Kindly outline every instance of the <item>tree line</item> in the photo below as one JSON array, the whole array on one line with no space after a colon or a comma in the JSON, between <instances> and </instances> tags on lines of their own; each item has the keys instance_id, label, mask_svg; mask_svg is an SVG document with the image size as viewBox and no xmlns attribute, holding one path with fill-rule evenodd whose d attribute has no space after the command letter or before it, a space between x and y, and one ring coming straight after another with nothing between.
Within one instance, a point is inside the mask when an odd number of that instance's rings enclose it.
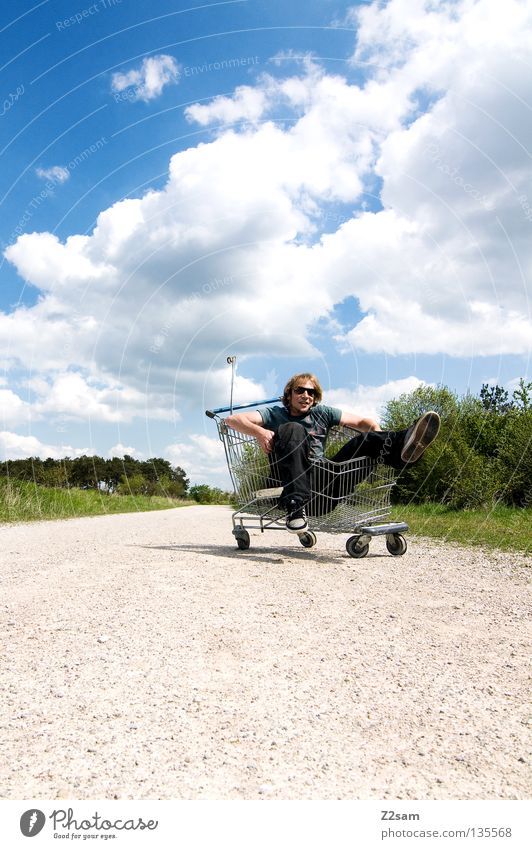
<instances>
[{"instance_id":1,"label":"tree line","mask_svg":"<svg viewBox=\"0 0 532 849\"><path fill-rule=\"evenodd\" d=\"M417 464L405 468L399 476L392 495L395 502L440 502L455 508L471 508L499 504L522 507L532 507L532 384L521 379L511 396L503 387L484 384L478 397L468 394L459 396L444 386L432 387L422 386L387 403L383 418L383 429L404 429L426 410L433 409L441 415L442 423L440 435Z\"/></svg>"},{"instance_id":2,"label":"tree line","mask_svg":"<svg viewBox=\"0 0 532 849\"><path fill-rule=\"evenodd\" d=\"M0 475L14 479L30 481L40 485L58 488L67 488L94 489L110 493L137 495L161 495L178 498L187 497L189 481L184 470L178 466L172 466L169 461L157 457L142 461L126 455L122 458L115 457L108 459L97 456L83 456L76 458L54 459L50 458L43 460L37 457L4 461L0 466Z\"/></svg>"},{"instance_id":3,"label":"tree line","mask_svg":"<svg viewBox=\"0 0 532 849\"><path fill-rule=\"evenodd\" d=\"M0 464L0 477L33 482L39 485L55 488L67 488L92 489L111 494L128 495L162 496L183 499L189 498L200 504L229 504L232 494L204 483L190 487L186 473L180 466L172 466L168 460L156 457L141 462L128 455L107 459L97 456L84 455L78 458L44 459L36 457L5 461Z\"/></svg>"}]
</instances>

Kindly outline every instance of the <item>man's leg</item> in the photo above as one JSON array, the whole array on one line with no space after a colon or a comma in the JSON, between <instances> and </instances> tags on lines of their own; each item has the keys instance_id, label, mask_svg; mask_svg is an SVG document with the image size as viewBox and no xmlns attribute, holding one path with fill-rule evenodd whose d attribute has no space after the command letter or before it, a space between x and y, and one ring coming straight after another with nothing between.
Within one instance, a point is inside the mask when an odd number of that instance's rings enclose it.
<instances>
[{"instance_id":1,"label":"man's leg","mask_svg":"<svg viewBox=\"0 0 532 849\"><path fill-rule=\"evenodd\" d=\"M371 431L359 434L348 442L331 458L333 463L340 463L357 458L367 457L378 463L383 463L400 472L407 464L418 461L426 449L436 438L440 425L440 416L434 412L427 412L408 428L396 431ZM306 518L301 507L308 503L310 496L310 476L309 443L305 428L297 423L287 423L279 428L274 445L275 461L283 487L281 502L289 511L288 529L297 532L306 529ZM367 477L371 468L364 466L349 473L349 483L342 473L336 474L323 470L318 486L322 498L315 497L310 507L311 515L318 516L333 509L338 500L344 497L349 488L353 488ZM301 513L305 526L296 527ZM290 518L295 515L294 527L290 528Z\"/></svg>"},{"instance_id":2,"label":"man's leg","mask_svg":"<svg viewBox=\"0 0 532 849\"><path fill-rule=\"evenodd\" d=\"M310 484L309 480L311 464L309 457L309 442L307 433L304 427L296 422L289 422L280 426L275 437L273 451L272 464L283 486L283 490L280 500L281 506L287 506L289 501L296 499L303 505L309 500L310 492Z\"/></svg>"},{"instance_id":3,"label":"man's leg","mask_svg":"<svg viewBox=\"0 0 532 849\"><path fill-rule=\"evenodd\" d=\"M373 461L388 462L383 457L390 457L395 445L394 434L389 432L370 432L358 435L350 440L328 461L316 464L313 470L312 487L314 494L308 508L309 516L318 517L330 512L349 495L367 478L373 467ZM361 458L365 461L356 464L351 468L340 465L352 460ZM400 453L400 449L396 449L393 454L394 459ZM377 438L372 438L374 433Z\"/></svg>"},{"instance_id":4,"label":"man's leg","mask_svg":"<svg viewBox=\"0 0 532 849\"><path fill-rule=\"evenodd\" d=\"M440 425L440 416L434 412L429 412L420 417L410 428L394 431L372 431L359 434L344 445L331 460L336 464L359 458L366 457L376 463L382 463L400 471L410 464L418 461L426 449L436 438ZM352 492L359 483L366 479L371 469L370 465L361 464L359 468L347 471L339 471L330 477L326 486L317 484L324 497L320 499L316 498L310 508L310 514L318 516L331 511L348 493Z\"/></svg>"},{"instance_id":5,"label":"man's leg","mask_svg":"<svg viewBox=\"0 0 532 849\"><path fill-rule=\"evenodd\" d=\"M394 431L371 431L358 435L345 444L332 459L336 462L341 462L359 457L366 456L375 461L384 463L399 471L403 469L407 464L417 462L421 457L426 449L434 440L439 432L440 424L440 416L435 412L431 411L424 414L410 428Z\"/></svg>"}]
</instances>

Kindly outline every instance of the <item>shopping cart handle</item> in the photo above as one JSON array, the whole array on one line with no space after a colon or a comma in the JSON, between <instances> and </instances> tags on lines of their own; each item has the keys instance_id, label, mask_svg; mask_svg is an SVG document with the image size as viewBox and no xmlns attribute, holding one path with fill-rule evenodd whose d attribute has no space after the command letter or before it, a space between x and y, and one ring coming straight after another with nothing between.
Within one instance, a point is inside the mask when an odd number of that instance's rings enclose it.
<instances>
[{"instance_id":1,"label":"shopping cart handle","mask_svg":"<svg viewBox=\"0 0 532 849\"><path fill-rule=\"evenodd\" d=\"M267 404L278 402L283 400L279 397L269 399L256 401L250 403L237 405L223 407L212 410L206 410L205 413L209 418L215 418L216 415L220 413L230 412L242 409L261 406Z\"/></svg>"}]
</instances>

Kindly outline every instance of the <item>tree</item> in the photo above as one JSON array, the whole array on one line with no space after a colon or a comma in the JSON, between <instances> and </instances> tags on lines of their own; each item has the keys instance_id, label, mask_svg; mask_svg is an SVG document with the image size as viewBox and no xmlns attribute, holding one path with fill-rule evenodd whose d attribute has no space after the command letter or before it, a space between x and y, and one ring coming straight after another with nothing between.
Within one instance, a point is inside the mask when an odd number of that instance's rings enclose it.
<instances>
[{"instance_id":1,"label":"tree","mask_svg":"<svg viewBox=\"0 0 532 849\"><path fill-rule=\"evenodd\" d=\"M499 437L495 419L500 419L499 415L487 411L480 400L467 395L460 399L446 387L427 387L423 386L388 403L384 417L386 429L401 429L407 427L426 410L433 409L440 413L442 421L440 435L424 454L419 462L404 468L392 493L394 500L420 502L435 500L456 508L475 507L493 503L502 490L501 468L496 456Z\"/></svg>"},{"instance_id":2,"label":"tree","mask_svg":"<svg viewBox=\"0 0 532 849\"><path fill-rule=\"evenodd\" d=\"M497 454L501 477L504 481L504 500L510 504L522 507L532 507L532 408L512 410L509 414L509 422L502 435Z\"/></svg>"},{"instance_id":3,"label":"tree","mask_svg":"<svg viewBox=\"0 0 532 849\"><path fill-rule=\"evenodd\" d=\"M121 458L114 457L105 461L104 477L103 479L108 490L108 491L112 492L116 491L121 479L123 472L123 464Z\"/></svg>"},{"instance_id":4,"label":"tree","mask_svg":"<svg viewBox=\"0 0 532 849\"><path fill-rule=\"evenodd\" d=\"M226 492L218 488L205 484L197 485L190 488L189 496L200 504L226 504L231 503L231 493Z\"/></svg>"},{"instance_id":5,"label":"tree","mask_svg":"<svg viewBox=\"0 0 532 849\"><path fill-rule=\"evenodd\" d=\"M135 490L136 494L152 495L156 494L178 498L186 496L189 481L184 470L180 466L173 467L169 461L162 458L152 458L146 461L140 461L127 454L122 458L115 457L106 460L96 455L92 456L84 455L78 458L58 460L51 458L45 460L35 457L20 460L6 461L0 465L0 475L58 488L71 486L86 489L104 489L110 492L127 492ZM132 485L128 489L128 481L133 481Z\"/></svg>"},{"instance_id":6,"label":"tree","mask_svg":"<svg viewBox=\"0 0 532 849\"><path fill-rule=\"evenodd\" d=\"M84 455L73 461L70 476L71 485L84 489L98 489L100 482L105 479L105 461L101 457Z\"/></svg>"},{"instance_id":7,"label":"tree","mask_svg":"<svg viewBox=\"0 0 532 849\"><path fill-rule=\"evenodd\" d=\"M138 473L128 476L123 475L118 487L118 491L120 494L137 496L138 495L148 495L149 493L150 482L146 480L142 474Z\"/></svg>"},{"instance_id":8,"label":"tree","mask_svg":"<svg viewBox=\"0 0 532 849\"><path fill-rule=\"evenodd\" d=\"M517 408L526 411L532 409L532 382L525 383L524 379L520 378L518 387L514 390L513 395L514 403Z\"/></svg>"},{"instance_id":9,"label":"tree","mask_svg":"<svg viewBox=\"0 0 532 849\"><path fill-rule=\"evenodd\" d=\"M444 386L420 386L411 392L403 394L387 403L382 417L384 429L401 429L406 428L426 411L431 410L438 412L443 420L448 420L457 415L459 408L459 402L456 394Z\"/></svg>"},{"instance_id":10,"label":"tree","mask_svg":"<svg viewBox=\"0 0 532 849\"><path fill-rule=\"evenodd\" d=\"M172 483L172 491L178 493L180 497L185 495L187 491L189 483L184 470L180 467L173 467L169 461L162 458L151 458L139 464L140 472L146 479L154 484L156 489L158 483L162 485L163 481Z\"/></svg>"},{"instance_id":11,"label":"tree","mask_svg":"<svg viewBox=\"0 0 532 849\"><path fill-rule=\"evenodd\" d=\"M480 393L480 399L485 410L493 412L504 413L511 409L512 403L509 399L508 393L503 387L496 385L483 384Z\"/></svg>"}]
</instances>

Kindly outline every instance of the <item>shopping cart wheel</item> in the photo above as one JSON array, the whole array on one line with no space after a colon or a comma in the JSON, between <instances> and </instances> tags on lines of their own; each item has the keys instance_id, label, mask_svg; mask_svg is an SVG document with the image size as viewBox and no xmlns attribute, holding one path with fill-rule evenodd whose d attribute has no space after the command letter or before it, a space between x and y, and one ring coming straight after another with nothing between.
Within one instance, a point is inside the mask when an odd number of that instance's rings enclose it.
<instances>
[{"instance_id":1,"label":"shopping cart wheel","mask_svg":"<svg viewBox=\"0 0 532 849\"><path fill-rule=\"evenodd\" d=\"M389 553L394 556L400 556L404 554L407 549L407 543L404 537L400 534L396 533L397 534L390 534L386 536L386 546Z\"/></svg>"},{"instance_id":2,"label":"shopping cart wheel","mask_svg":"<svg viewBox=\"0 0 532 849\"><path fill-rule=\"evenodd\" d=\"M349 538L346 543L346 549L348 553L351 557L357 558L361 558L366 556L369 550L369 543L360 542L360 537L355 535Z\"/></svg>"},{"instance_id":3,"label":"shopping cart wheel","mask_svg":"<svg viewBox=\"0 0 532 849\"><path fill-rule=\"evenodd\" d=\"M317 539L315 533L311 532L306 532L299 535L299 540L302 545L306 548L311 548L316 545Z\"/></svg>"},{"instance_id":4,"label":"shopping cart wheel","mask_svg":"<svg viewBox=\"0 0 532 849\"><path fill-rule=\"evenodd\" d=\"M236 539L237 545L240 550L245 550L249 549L250 545L250 536L248 532L244 529L240 529L233 533Z\"/></svg>"}]
</instances>

